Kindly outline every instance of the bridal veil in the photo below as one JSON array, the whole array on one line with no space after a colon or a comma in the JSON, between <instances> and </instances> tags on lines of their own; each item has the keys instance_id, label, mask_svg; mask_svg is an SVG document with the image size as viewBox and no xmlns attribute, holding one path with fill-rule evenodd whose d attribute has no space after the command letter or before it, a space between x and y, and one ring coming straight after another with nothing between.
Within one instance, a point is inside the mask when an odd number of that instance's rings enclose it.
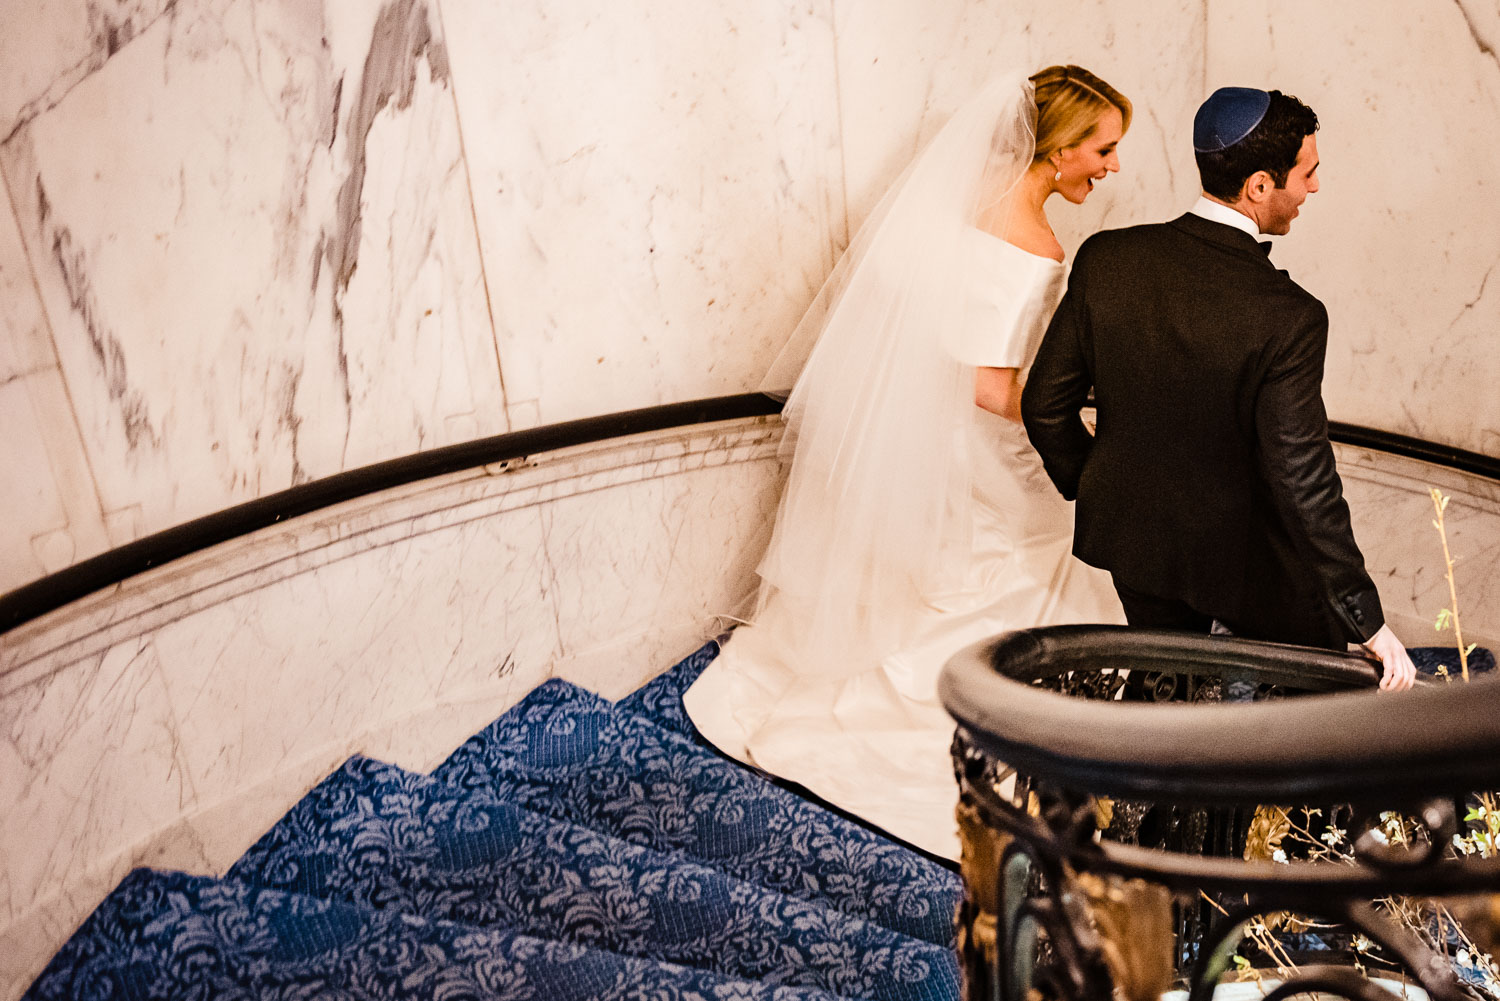
<instances>
[{"instance_id":1,"label":"bridal veil","mask_svg":"<svg viewBox=\"0 0 1500 1001\"><path fill-rule=\"evenodd\" d=\"M760 622L772 625L795 662L822 672L863 671L902 642L927 597L957 584L963 573L971 522L966 426L974 411L974 371L945 348L945 338L962 330L976 268L972 230L981 222L999 236L1010 197L1033 158L1036 110L1031 83L1019 75L991 82L961 108L914 160L858 233L762 384L763 391L786 397L783 454L792 460L770 547L761 565Z\"/></svg>"}]
</instances>

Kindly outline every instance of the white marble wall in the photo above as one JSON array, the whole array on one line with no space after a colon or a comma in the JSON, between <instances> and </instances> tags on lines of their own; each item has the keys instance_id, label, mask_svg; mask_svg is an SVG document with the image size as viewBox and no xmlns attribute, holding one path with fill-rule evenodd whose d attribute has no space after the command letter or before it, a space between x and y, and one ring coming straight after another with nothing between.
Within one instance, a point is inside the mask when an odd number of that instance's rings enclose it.
<instances>
[{"instance_id":1,"label":"white marble wall","mask_svg":"<svg viewBox=\"0 0 1500 1001\"><path fill-rule=\"evenodd\" d=\"M0 999L15 998L104 894L135 864L220 873L317 780L356 751L426 771L543 679L561 675L611 698L623 695L715 635L745 606L781 482L775 421L753 419L579 447L498 469L477 469L341 505L186 558L13 631L0 640L0 883Z\"/></svg>"},{"instance_id":2,"label":"white marble wall","mask_svg":"<svg viewBox=\"0 0 1500 1001\"><path fill-rule=\"evenodd\" d=\"M963 94L991 72L1063 59L1090 63L1149 107L1126 148L1134 168L1060 222L1071 241L1101 223L1151 215L1156 202L1182 200L1181 119L1197 92L1153 71L1163 60L1201 78L1203 15L1185 0L1135 10L1101 0L1058 11L1039 0L1003 5L947 0L925 11L897 1L860 5L811 0L753 6L693 3L495 4L471 0L394 0L357 6L325 0L121 0L109 4L27 0L0 10L0 172L11 205L0 207L0 316L11 342L0 347L1 461L22 472L7 487L0 590L183 520L355 465L512 428L752 388L878 191Z\"/></svg>"},{"instance_id":3,"label":"white marble wall","mask_svg":"<svg viewBox=\"0 0 1500 1001\"><path fill-rule=\"evenodd\" d=\"M560 5L543 0L497 4L486 0L442 0L500 356L515 425L542 423L752 388L828 270L844 231L833 0L756 4L645 0Z\"/></svg>"},{"instance_id":4,"label":"white marble wall","mask_svg":"<svg viewBox=\"0 0 1500 1001\"><path fill-rule=\"evenodd\" d=\"M1487 188L1488 131L1500 100L1499 14L1478 0L1408 3L1162 0L843 2L503 4L471 0L396 0L354 5L326 0L21 0L0 8L0 179L0 463L17 472L1 486L0 590L183 520L348 467L512 428L752 388L848 236L916 148L979 81L996 72L1069 60L1091 67L1133 97L1138 113L1114 175L1079 209L1059 203L1052 216L1068 249L1098 227L1164 218L1182 210L1196 191L1188 138L1192 110L1209 88L1227 82L1269 83L1303 94L1322 111L1325 185L1277 258L1330 304L1335 320L1327 392L1333 416L1494 453L1500 449L1500 354L1491 349L1500 230Z\"/></svg>"},{"instance_id":5,"label":"white marble wall","mask_svg":"<svg viewBox=\"0 0 1500 1001\"><path fill-rule=\"evenodd\" d=\"M0 479L0 523L0 590L61 569L78 560L97 554L110 547L94 483L69 399L68 388L58 362L8 197L0 197L0 430L0 468L7 471Z\"/></svg>"},{"instance_id":6,"label":"white marble wall","mask_svg":"<svg viewBox=\"0 0 1500 1001\"><path fill-rule=\"evenodd\" d=\"M1434 525L1435 510L1429 491L1434 487L1450 498L1444 519L1449 548L1455 561L1454 580L1465 643L1476 642L1500 655L1500 484L1423 462L1346 446L1335 446L1356 535L1369 572L1379 589L1387 621L1406 645L1452 646L1456 640L1451 630L1439 631L1434 628L1439 611L1452 606L1441 537Z\"/></svg>"},{"instance_id":7,"label":"white marble wall","mask_svg":"<svg viewBox=\"0 0 1500 1001\"><path fill-rule=\"evenodd\" d=\"M70 407L37 414L43 452L71 446L80 435L97 507L113 544L298 483L371 461L507 429L444 41L435 11L419 0L398 0L385 6L278 0L197 0L127 17L103 52L92 48L80 68L63 47L63 74L47 87L24 64L3 113L20 119L0 148L0 164ZM37 27L70 28L59 3L29 9ZM35 307L22 296L1 303L6 314Z\"/></svg>"},{"instance_id":8,"label":"white marble wall","mask_svg":"<svg viewBox=\"0 0 1500 1001\"><path fill-rule=\"evenodd\" d=\"M850 225L856 228L915 152L978 85L991 75L1071 62L1089 68L1130 98L1137 114L1129 134L1120 145L1121 172L1102 183L1081 208L1054 199L1048 208L1051 222L1069 253L1090 233L1100 228L1160 220L1182 212L1198 194L1190 141L1192 114L1203 94L1205 16L1202 0L1141 0L1129 3L1094 0L1064 4L1034 0L996 4L972 0L940 0L927 4L898 3L840 4L837 9L841 117Z\"/></svg>"},{"instance_id":9,"label":"white marble wall","mask_svg":"<svg viewBox=\"0 0 1500 1001\"><path fill-rule=\"evenodd\" d=\"M1306 100L1320 115L1321 190L1311 197L1289 236L1280 239L1272 258L1329 305L1332 324L1325 390L1331 416L1500 456L1500 192L1493 178L1496 122L1500 119L1500 10L1492 0L1333 0L1311 4L1288 0L1209 4L1209 84L1276 87Z\"/></svg>"}]
</instances>

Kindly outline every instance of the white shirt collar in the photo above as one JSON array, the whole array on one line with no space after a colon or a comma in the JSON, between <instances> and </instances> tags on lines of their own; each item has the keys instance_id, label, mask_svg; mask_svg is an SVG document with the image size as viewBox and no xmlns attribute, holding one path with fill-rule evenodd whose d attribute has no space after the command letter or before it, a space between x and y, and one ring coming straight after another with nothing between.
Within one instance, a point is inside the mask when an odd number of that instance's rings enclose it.
<instances>
[{"instance_id":1,"label":"white shirt collar","mask_svg":"<svg viewBox=\"0 0 1500 1001\"><path fill-rule=\"evenodd\" d=\"M1260 235L1257 223L1247 216L1232 208L1201 195L1189 211L1194 215L1239 229L1247 233L1259 241Z\"/></svg>"}]
</instances>

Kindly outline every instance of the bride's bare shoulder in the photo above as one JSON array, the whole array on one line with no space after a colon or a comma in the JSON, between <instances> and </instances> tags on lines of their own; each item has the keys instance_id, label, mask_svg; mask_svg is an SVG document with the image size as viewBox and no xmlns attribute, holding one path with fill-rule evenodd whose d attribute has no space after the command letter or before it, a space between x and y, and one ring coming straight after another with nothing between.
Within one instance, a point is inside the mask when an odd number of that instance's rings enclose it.
<instances>
[{"instance_id":1,"label":"bride's bare shoulder","mask_svg":"<svg viewBox=\"0 0 1500 1001\"><path fill-rule=\"evenodd\" d=\"M990 215L981 215L976 224L978 228L1030 254L1062 262L1064 258L1064 251L1052 230L1045 220L1032 218L1029 214L1018 213L1007 217L1005 213L997 212Z\"/></svg>"},{"instance_id":2,"label":"bride's bare shoulder","mask_svg":"<svg viewBox=\"0 0 1500 1001\"><path fill-rule=\"evenodd\" d=\"M1004 233L1001 238L1022 250L1040 257L1050 258L1060 262L1064 260L1064 250L1050 227L1032 220L1022 218L1012 220Z\"/></svg>"}]
</instances>

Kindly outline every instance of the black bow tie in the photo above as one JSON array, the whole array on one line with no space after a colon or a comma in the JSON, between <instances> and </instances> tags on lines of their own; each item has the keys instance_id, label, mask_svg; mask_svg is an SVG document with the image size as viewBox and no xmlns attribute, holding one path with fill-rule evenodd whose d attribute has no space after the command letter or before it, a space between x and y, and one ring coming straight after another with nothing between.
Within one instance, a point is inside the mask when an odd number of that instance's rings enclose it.
<instances>
[{"instance_id":1,"label":"black bow tie","mask_svg":"<svg viewBox=\"0 0 1500 1001\"><path fill-rule=\"evenodd\" d=\"M1259 247L1268 257L1272 249L1272 241L1263 241L1258 243Z\"/></svg>"}]
</instances>

